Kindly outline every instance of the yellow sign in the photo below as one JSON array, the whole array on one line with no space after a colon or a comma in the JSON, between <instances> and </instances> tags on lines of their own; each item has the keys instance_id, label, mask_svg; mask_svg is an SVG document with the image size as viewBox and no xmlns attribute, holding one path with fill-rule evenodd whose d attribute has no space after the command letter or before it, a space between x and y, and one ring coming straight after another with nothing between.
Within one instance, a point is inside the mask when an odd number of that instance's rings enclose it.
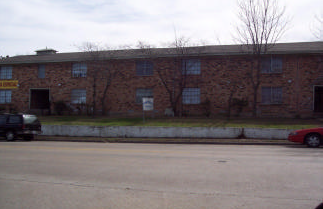
<instances>
[{"instance_id":1,"label":"yellow sign","mask_svg":"<svg viewBox=\"0 0 323 209\"><path fill-rule=\"evenodd\" d=\"M0 89L13 89L18 88L18 80L0 80Z\"/></svg>"}]
</instances>

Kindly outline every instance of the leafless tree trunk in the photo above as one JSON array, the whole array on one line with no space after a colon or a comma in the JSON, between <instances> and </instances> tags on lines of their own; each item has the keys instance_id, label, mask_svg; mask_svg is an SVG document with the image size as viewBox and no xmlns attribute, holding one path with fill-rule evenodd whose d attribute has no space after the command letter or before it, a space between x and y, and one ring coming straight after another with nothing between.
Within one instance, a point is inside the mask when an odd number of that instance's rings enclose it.
<instances>
[{"instance_id":1,"label":"leafless tree trunk","mask_svg":"<svg viewBox=\"0 0 323 209\"><path fill-rule=\"evenodd\" d=\"M285 17L285 7L281 8L278 4L278 0L238 0L239 11L238 15L241 24L237 26L237 37L234 38L239 42L247 46L245 50L253 54L249 75L253 91L253 116L257 117L257 108L258 92L261 82L260 75L261 77L261 59L263 55L267 53L270 48L274 46L284 33L289 21Z\"/></svg>"},{"instance_id":2,"label":"leafless tree trunk","mask_svg":"<svg viewBox=\"0 0 323 209\"><path fill-rule=\"evenodd\" d=\"M97 94L97 85L98 81L104 79L105 85L103 93L101 97L102 111L102 115L106 114L105 102L108 90L111 85L113 80L116 76L118 72L117 68L113 65L113 57L114 53L113 50L106 51L101 47L97 44L92 43L90 42L86 42L80 47L84 53L84 58L87 62L91 68L88 73L90 77L92 77L93 81L92 86L92 107L93 109L92 113L94 117L97 113L97 103L96 103L98 95Z\"/></svg>"},{"instance_id":3,"label":"leafless tree trunk","mask_svg":"<svg viewBox=\"0 0 323 209\"><path fill-rule=\"evenodd\" d=\"M91 76L93 80L92 87L92 92L93 90L92 97L92 106L93 110L92 111L92 115L95 116L97 111L96 104L96 96L97 98L96 91L97 91L96 87L99 72L101 69L101 65L100 63L102 54L101 56L99 45L90 42L86 42L80 47L83 52L84 52L83 56L87 63L88 67L88 68L87 76ZM89 69L90 67L93 69Z\"/></svg>"},{"instance_id":4,"label":"leafless tree trunk","mask_svg":"<svg viewBox=\"0 0 323 209\"><path fill-rule=\"evenodd\" d=\"M149 56L154 63L154 69L157 73L160 80L162 84L166 90L168 95L170 104L175 116L181 116L182 112L182 102L181 102L183 91L187 86L187 79L188 75L187 70L189 67L185 61L188 57L192 50L197 50L197 48L192 48L190 44L188 39L184 37L175 37L175 41L171 44L169 50L174 50L173 59L171 66L165 66L163 63L159 64L158 51L149 45L139 41L138 47L143 50L143 53Z\"/></svg>"},{"instance_id":5,"label":"leafless tree trunk","mask_svg":"<svg viewBox=\"0 0 323 209\"><path fill-rule=\"evenodd\" d=\"M117 65L116 61L110 60L110 63L106 66L108 67L104 70L104 74L103 78L105 79L105 85L103 93L101 99L102 111L102 115L106 115L107 113L106 102L107 98L107 94L109 89L112 84L113 80L118 76L124 77L122 70L124 67L122 64L117 66Z\"/></svg>"}]
</instances>

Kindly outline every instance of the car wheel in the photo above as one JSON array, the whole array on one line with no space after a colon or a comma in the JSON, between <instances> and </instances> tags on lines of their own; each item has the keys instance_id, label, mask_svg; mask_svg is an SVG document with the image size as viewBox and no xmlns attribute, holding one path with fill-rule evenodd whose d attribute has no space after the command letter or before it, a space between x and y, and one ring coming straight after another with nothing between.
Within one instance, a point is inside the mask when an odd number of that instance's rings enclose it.
<instances>
[{"instance_id":1,"label":"car wheel","mask_svg":"<svg viewBox=\"0 0 323 209\"><path fill-rule=\"evenodd\" d=\"M6 137L7 141L11 141L14 140L15 136L13 131L7 131L6 133Z\"/></svg>"},{"instance_id":2,"label":"car wheel","mask_svg":"<svg viewBox=\"0 0 323 209\"><path fill-rule=\"evenodd\" d=\"M321 136L318 134L313 133L308 135L307 135L305 139L305 143L306 143L308 147L319 147L321 140Z\"/></svg>"}]
</instances>

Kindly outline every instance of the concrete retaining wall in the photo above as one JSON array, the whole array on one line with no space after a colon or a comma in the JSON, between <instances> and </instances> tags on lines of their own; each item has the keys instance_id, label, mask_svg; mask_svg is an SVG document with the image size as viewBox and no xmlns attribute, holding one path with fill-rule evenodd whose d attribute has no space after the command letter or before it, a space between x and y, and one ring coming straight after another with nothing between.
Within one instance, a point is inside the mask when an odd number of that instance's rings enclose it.
<instances>
[{"instance_id":1,"label":"concrete retaining wall","mask_svg":"<svg viewBox=\"0 0 323 209\"><path fill-rule=\"evenodd\" d=\"M204 127L148 127L126 126L77 126L55 125L43 125L42 127L43 135L54 136L65 136L88 137L122 138L217 138L232 139L242 137L253 139L286 139L290 130L278 129L269 129L247 128L226 128Z\"/></svg>"},{"instance_id":2,"label":"concrete retaining wall","mask_svg":"<svg viewBox=\"0 0 323 209\"><path fill-rule=\"evenodd\" d=\"M289 134L292 130L284 129L274 129L256 128L244 128L244 134L245 138L252 139L287 139Z\"/></svg>"}]
</instances>

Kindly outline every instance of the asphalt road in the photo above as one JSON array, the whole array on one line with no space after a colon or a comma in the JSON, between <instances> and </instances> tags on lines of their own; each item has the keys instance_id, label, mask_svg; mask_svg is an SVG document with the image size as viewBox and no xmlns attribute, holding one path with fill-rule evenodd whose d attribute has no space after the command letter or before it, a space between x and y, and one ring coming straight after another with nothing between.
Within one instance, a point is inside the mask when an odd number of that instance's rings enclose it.
<instances>
[{"instance_id":1,"label":"asphalt road","mask_svg":"<svg viewBox=\"0 0 323 209\"><path fill-rule=\"evenodd\" d=\"M192 209L203 208L236 209L314 209L323 199L323 148L313 149L298 145L207 145L141 144L97 143L62 142L2 142L0 144L0 208L4 209L25 208L35 209L58 208L86 209L107 208L135 209L174 208Z\"/></svg>"}]
</instances>

